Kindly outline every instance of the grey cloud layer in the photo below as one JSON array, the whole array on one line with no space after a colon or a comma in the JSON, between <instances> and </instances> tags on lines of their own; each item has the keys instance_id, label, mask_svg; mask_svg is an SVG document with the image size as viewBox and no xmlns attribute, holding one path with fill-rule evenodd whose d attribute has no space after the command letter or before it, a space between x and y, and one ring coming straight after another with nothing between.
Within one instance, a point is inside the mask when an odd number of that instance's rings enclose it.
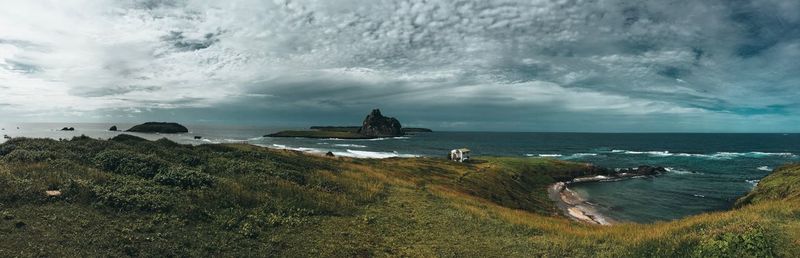
<instances>
[{"instance_id":1,"label":"grey cloud layer","mask_svg":"<svg viewBox=\"0 0 800 258\"><path fill-rule=\"evenodd\" d=\"M165 116L173 113L222 122L236 112L249 121L295 123L323 116L332 123L352 119L350 113L380 106L422 124L452 129L646 131L732 130L736 131L793 130L800 124L798 97L800 58L800 2L771 0L743 1L634 1L610 0L512 1L355 1L165 1L99 1L14 4L0 12L0 26L13 29L0 31L0 76L12 106L0 107L21 114L52 114L63 109L99 120L130 116L130 110L151 110L134 116ZM23 10L40 14L29 18L17 15Z\"/></svg>"}]
</instances>

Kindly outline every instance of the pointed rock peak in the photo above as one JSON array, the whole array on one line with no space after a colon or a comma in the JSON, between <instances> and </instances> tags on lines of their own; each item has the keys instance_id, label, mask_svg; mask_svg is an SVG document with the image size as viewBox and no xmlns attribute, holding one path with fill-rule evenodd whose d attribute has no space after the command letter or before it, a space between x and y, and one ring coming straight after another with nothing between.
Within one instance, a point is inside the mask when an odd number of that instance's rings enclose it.
<instances>
[{"instance_id":1,"label":"pointed rock peak","mask_svg":"<svg viewBox=\"0 0 800 258\"><path fill-rule=\"evenodd\" d=\"M392 117L384 117L381 113L379 109L373 109L371 113L366 117L362 124L362 127L358 131L358 133L364 135L374 137L399 136L403 135L402 127L399 121Z\"/></svg>"}]
</instances>

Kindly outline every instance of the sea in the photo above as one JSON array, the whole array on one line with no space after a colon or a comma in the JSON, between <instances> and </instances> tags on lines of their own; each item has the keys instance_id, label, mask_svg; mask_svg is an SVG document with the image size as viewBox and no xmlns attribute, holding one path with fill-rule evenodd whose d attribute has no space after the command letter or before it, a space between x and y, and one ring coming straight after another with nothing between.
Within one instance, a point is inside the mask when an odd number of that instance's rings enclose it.
<instances>
[{"instance_id":1,"label":"sea","mask_svg":"<svg viewBox=\"0 0 800 258\"><path fill-rule=\"evenodd\" d=\"M747 193L764 177L783 164L800 162L800 134L626 133L549 133L483 132L444 132L422 133L398 137L358 140L279 138L265 138L263 135L287 129L303 129L298 128L259 126L199 125L187 125L191 133L179 134L131 134L152 140L166 138L184 144L247 143L264 147L323 153L329 151L338 156L362 158L419 157L445 157L451 149L465 147L471 149L473 156L507 156L527 158L547 158L591 163L608 168L627 168L645 165L665 167L669 171L661 176L574 185L570 188L596 207L601 213L616 220L644 223L672 220L705 212L729 209L736 199ZM41 123L11 124L0 124L0 134L16 137L66 139L82 135L106 140L123 132L111 132L107 130L113 124L124 130L134 125L94 123L95 124ZM64 127L74 127L76 131L59 131Z\"/></svg>"}]
</instances>

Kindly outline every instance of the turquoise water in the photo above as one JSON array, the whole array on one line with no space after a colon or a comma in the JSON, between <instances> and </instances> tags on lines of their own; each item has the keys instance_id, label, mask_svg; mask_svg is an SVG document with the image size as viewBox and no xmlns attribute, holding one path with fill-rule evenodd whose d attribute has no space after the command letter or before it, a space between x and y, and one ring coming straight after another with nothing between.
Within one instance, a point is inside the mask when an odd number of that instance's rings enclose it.
<instances>
[{"instance_id":1,"label":"turquoise water","mask_svg":"<svg viewBox=\"0 0 800 258\"><path fill-rule=\"evenodd\" d=\"M472 149L474 155L532 157L544 157L592 163L609 168L621 168L648 165L668 167L670 172L657 177L577 185L570 187L596 205L601 212L617 220L643 222L669 220L709 211L728 209L737 198L743 195L774 168L786 163L800 162L800 134L622 134L448 132L424 133L403 137L363 140L268 138L260 137L266 134L290 128L243 126L188 125L191 133L170 135L135 134L149 139L168 138L181 143L193 144L243 142L267 147L322 152L331 151L340 156L381 158L399 156L432 156L445 157L450 149L464 147ZM84 134L96 138L110 138L119 133L106 131L113 124L5 124L0 134L31 137L68 138ZM75 132L62 132L57 130L65 126L76 127ZM129 128L130 124L117 124L120 129ZM194 140L195 135L203 136L202 140Z\"/></svg>"}]
</instances>

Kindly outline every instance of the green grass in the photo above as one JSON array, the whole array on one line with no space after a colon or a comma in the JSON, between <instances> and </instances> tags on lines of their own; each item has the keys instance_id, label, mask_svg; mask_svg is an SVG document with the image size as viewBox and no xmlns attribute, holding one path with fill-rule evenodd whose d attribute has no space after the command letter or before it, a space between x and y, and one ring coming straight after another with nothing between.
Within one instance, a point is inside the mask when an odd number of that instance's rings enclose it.
<instances>
[{"instance_id":1,"label":"green grass","mask_svg":"<svg viewBox=\"0 0 800 258\"><path fill-rule=\"evenodd\" d=\"M537 158L478 158L484 162L461 164L433 158L370 160L310 156L291 151L273 150L242 144L183 146L166 140L148 141L130 136L120 136L108 141L80 137L67 141L36 139L12 139L0 147L0 257L63 256L299 256L526 257L546 256L555 257L798 257L800 253L800 202L797 189L800 165L785 166L766 178L734 210L697 215L675 221L650 224L627 223L608 227L581 224L562 217L546 196L545 187L556 180L584 175L593 171L584 164ZM60 190L62 195L48 198L45 190Z\"/></svg>"},{"instance_id":2,"label":"green grass","mask_svg":"<svg viewBox=\"0 0 800 258\"><path fill-rule=\"evenodd\" d=\"M777 169L776 168L775 172L761 180L756 188L750 193L737 201L736 206L741 206L754 203L758 203L773 200L783 200L800 201L800 165L788 165Z\"/></svg>"}]
</instances>

